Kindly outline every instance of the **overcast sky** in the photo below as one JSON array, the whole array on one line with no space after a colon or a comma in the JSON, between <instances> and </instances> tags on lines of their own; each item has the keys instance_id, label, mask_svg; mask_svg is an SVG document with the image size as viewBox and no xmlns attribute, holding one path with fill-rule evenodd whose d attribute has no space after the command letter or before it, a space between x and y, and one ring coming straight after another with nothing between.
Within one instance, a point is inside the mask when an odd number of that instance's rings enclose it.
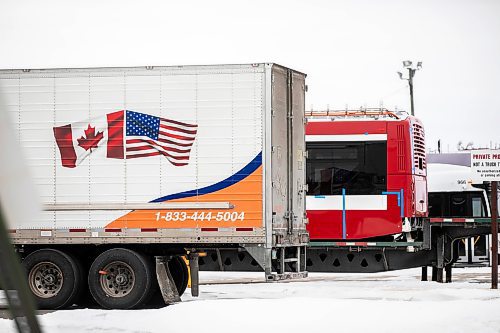
<instances>
[{"instance_id":1,"label":"overcast sky","mask_svg":"<svg viewBox=\"0 0 500 333\"><path fill-rule=\"evenodd\" d=\"M422 119L426 128L428 147L435 148L438 139L442 138L444 150L455 150L458 141L473 141L476 146L489 146L491 142L500 144L500 0L460 0L406 1L402 0L298 1L245 0L241 1L91 1L27 1L2 0L0 4L0 68L26 68L161 65L275 62L307 73L309 89L305 108L323 109L328 106L332 109L381 106L409 110L408 82L400 80L396 73L402 69L401 60L423 61L423 68L415 76L415 114Z\"/></svg>"}]
</instances>

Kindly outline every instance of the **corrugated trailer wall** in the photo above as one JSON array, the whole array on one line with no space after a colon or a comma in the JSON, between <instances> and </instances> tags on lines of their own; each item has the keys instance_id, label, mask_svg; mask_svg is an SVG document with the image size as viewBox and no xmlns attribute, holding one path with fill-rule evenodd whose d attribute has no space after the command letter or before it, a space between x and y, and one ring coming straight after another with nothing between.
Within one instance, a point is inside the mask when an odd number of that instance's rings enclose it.
<instances>
[{"instance_id":1,"label":"corrugated trailer wall","mask_svg":"<svg viewBox=\"0 0 500 333\"><path fill-rule=\"evenodd\" d=\"M51 204L145 203L188 191L198 194L199 189L216 184L236 174L254 161L262 152L262 130L264 67L235 66L222 68L203 67L199 68L118 69L34 71L2 78L2 86L11 116L15 122L22 145L44 203ZM173 158L163 155L132 158L111 158L107 156L110 130L107 129L107 115L124 110L170 120L173 127L179 122L196 126L192 146L180 127L165 130L168 134L163 146ZM42 222L28 223L22 227L50 228L87 228L104 227L112 221L124 215L124 211L107 212L92 211L87 214L68 212L46 213ZM74 167L63 167L61 159L61 152L56 142L53 128L72 125L72 134L76 141L73 149L91 153ZM131 218L121 219L120 227L173 227L173 219L158 221ZM254 226L262 226L261 211L246 211L245 221ZM127 119L123 132L130 132L132 119ZM82 147L86 140L94 140L96 147ZM102 138L98 143L94 137L102 134ZM155 141L146 135L141 136L146 140ZM260 207L261 198L254 198ZM139 121L139 127L148 125ZM184 166L175 164L184 161ZM141 135L130 135L131 139ZM220 188L229 184L220 184Z\"/></svg>"},{"instance_id":2,"label":"corrugated trailer wall","mask_svg":"<svg viewBox=\"0 0 500 333\"><path fill-rule=\"evenodd\" d=\"M100 237L113 237L122 242L139 242L145 230L151 240L168 242L264 243L266 238L265 223L269 224L266 241L270 242L271 223L288 218L296 231L305 232L304 205L301 190L304 180L303 150L303 117L304 75L273 64L241 65L33 70L0 70L0 86L46 210L38 221L24 221L17 230L32 230L31 241L43 235L65 243L80 242L99 242ZM273 120L268 124L273 104L280 113L280 102L285 102L283 122ZM270 193L273 186L283 199L283 206L274 195L274 203L264 200L265 192ZM284 73L285 85L276 85L271 73ZM287 88L286 75L294 75L297 89ZM295 113L294 125L287 125L286 112ZM296 126L295 138L286 138L293 133L286 126ZM276 164L271 156L279 156L284 165ZM264 175L276 173L272 180ZM271 163L262 165L267 158Z\"/></svg>"}]
</instances>

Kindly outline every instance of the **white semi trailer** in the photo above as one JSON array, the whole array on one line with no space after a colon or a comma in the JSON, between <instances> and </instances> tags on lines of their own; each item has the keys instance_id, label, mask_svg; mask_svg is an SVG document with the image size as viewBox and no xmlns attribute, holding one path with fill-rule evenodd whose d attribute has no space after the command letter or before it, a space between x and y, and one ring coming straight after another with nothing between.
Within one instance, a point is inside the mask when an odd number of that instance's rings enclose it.
<instances>
[{"instance_id":1,"label":"white semi trailer","mask_svg":"<svg viewBox=\"0 0 500 333\"><path fill-rule=\"evenodd\" d=\"M187 287L187 268L180 256L187 255L191 260L194 288L197 288L197 256L200 248L228 247L245 249L265 272L266 280L305 276L305 248L309 240L305 225L305 171L304 116L305 74L276 64L265 63L244 65L8 70L0 70L0 90L43 203L43 212L37 219L17 222L9 232L23 260L31 290L41 308L58 309L78 302L81 295L90 295L103 308L135 308L144 305L160 289L165 301L175 301Z\"/></svg>"},{"instance_id":2,"label":"white semi trailer","mask_svg":"<svg viewBox=\"0 0 500 333\"><path fill-rule=\"evenodd\" d=\"M474 184L471 178L470 166L445 163L428 163L428 170L429 213L429 217L480 218L491 217L491 210L489 196L485 188L484 184ZM457 262L464 265L479 264L489 264L491 259L491 235L474 235L476 236L462 239L458 244L458 248L459 254ZM462 154L467 162L470 162L469 154Z\"/></svg>"}]
</instances>

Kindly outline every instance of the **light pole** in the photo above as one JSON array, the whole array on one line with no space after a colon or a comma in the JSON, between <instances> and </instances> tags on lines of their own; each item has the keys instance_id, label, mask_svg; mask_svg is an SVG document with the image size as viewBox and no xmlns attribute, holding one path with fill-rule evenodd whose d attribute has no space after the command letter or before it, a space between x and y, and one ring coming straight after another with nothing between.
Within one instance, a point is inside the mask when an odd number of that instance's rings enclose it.
<instances>
[{"instance_id":1,"label":"light pole","mask_svg":"<svg viewBox=\"0 0 500 333\"><path fill-rule=\"evenodd\" d=\"M410 96L411 104L411 115L413 116L415 115L414 110L413 88L413 78L417 70L420 70L422 67L422 62L417 62L416 68L412 66L412 61L406 60L404 61L403 62L403 66L408 69L408 78L403 77L403 73L399 72L398 72L400 79L409 81Z\"/></svg>"}]
</instances>

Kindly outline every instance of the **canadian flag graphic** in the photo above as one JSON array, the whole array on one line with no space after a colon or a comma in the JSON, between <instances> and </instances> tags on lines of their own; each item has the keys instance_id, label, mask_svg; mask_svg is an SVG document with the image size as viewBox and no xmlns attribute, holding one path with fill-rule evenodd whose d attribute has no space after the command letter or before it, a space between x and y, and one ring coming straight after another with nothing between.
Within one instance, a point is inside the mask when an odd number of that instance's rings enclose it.
<instances>
[{"instance_id":1,"label":"canadian flag graphic","mask_svg":"<svg viewBox=\"0 0 500 333\"><path fill-rule=\"evenodd\" d=\"M95 151L99 154L105 153L107 158L122 159L145 158L156 156L162 156L175 166L184 166L189 164L190 152L197 134L198 125L127 110L121 110L104 116L53 128L55 140L59 148L63 167L74 168L78 165L88 156Z\"/></svg>"},{"instance_id":2,"label":"canadian flag graphic","mask_svg":"<svg viewBox=\"0 0 500 333\"><path fill-rule=\"evenodd\" d=\"M61 160L64 167L74 168L79 164L96 149L105 149L107 158L124 159L123 142L123 125L124 111L118 111L104 116L53 128L55 138L61 154Z\"/></svg>"}]
</instances>

